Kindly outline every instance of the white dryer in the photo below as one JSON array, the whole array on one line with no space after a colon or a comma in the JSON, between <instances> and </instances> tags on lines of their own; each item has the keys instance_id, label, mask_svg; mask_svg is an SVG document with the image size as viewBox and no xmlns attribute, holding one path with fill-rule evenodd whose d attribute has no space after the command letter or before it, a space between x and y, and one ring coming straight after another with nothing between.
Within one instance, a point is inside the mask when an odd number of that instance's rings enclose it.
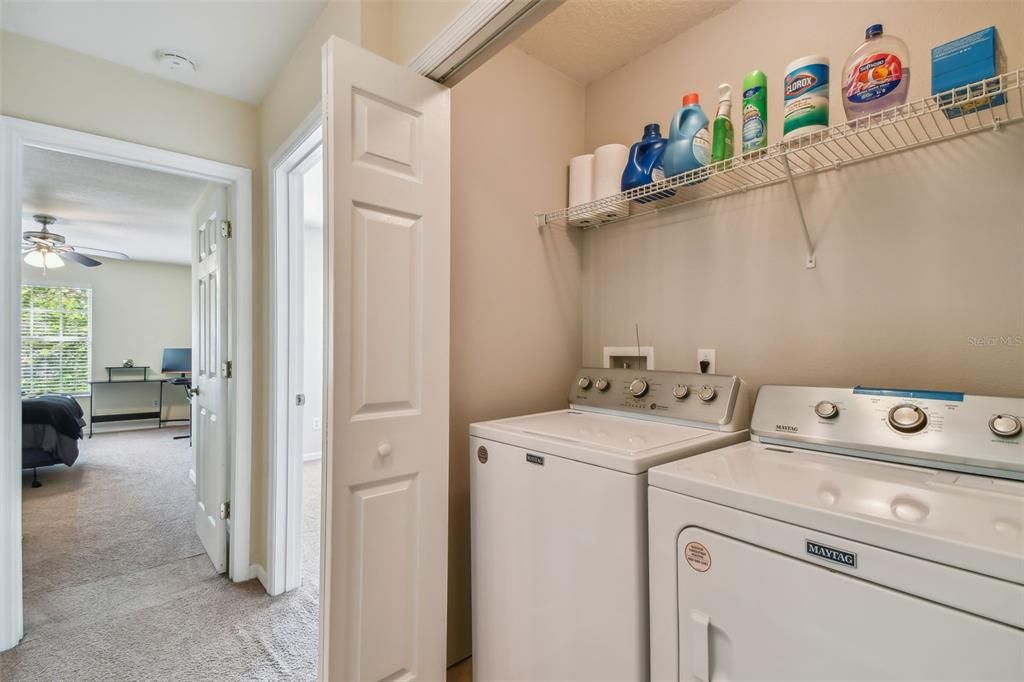
<instances>
[{"instance_id":1,"label":"white dryer","mask_svg":"<svg viewBox=\"0 0 1024 682\"><path fill-rule=\"evenodd\" d=\"M470 426L473 652L475 680L644 680L648 677L647 540L647 470L652 466L748 439L749 403L745 386L736 377L655 371L638 374L626 370L582 369L571 384L569 409L476 424Z\"/></svg>"},{"instance_id":2,"label":"white dryer","mask_svg":"<svg viewBox=\"0 0 1024 682\"><path fill-rule=\"evenodd\" d=\"M649 473L652 680L874 680L881 679L966 680L1024 679L1024 439L1021 433L1024 399L983 397L944 392L768 386L761 387L751 420L751 441L652 469Z\"/></svg>"}]
</instances>

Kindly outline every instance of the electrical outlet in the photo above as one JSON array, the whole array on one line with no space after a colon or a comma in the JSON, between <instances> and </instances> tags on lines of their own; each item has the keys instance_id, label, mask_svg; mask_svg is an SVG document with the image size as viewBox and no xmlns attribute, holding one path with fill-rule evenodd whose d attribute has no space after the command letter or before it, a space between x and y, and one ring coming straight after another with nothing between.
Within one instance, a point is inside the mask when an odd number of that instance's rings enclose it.
<instances>
[{"instance_id":1,"label":"electrical outlet","mask_svg":"<svg viewBox=\"0 0 1024 682\"><path fill-rule=\"evenodd\" d=\"M312 429L315 430L320 430L321 426L321 418L317 417L312 419Z\"/></svg>"},{"instance_id":2,"label":"electrical outlet","mask_svg":"<svg viewBox=\"0 0 1024 682\"><path fill-rule=\"evenodd\" d=\"M698 362L696 371L701 372L701 362L705 361L709 362L707 371L704 373L711 374L716 374L716 351L713 349L698 349L697 354L697 358Z\"/></svg>"}]
</instances>

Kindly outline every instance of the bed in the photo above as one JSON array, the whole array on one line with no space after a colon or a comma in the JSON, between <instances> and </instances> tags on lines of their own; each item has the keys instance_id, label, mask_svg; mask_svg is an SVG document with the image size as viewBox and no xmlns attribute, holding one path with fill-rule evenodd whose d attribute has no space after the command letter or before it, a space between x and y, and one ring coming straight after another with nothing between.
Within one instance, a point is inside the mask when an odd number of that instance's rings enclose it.
<instances>
[{"instance_id":1,"label":"bed","mask_svg":"<svg viewBox=\"0 0 1024 682\"><path fill-rule=\"evenodd\" d=\"M85 423L83 410L77 400L68 395L45 395L22 400L22 453L23 469L33 469L32 487L36 488L42 485L38 478L37 468L61 464L71 467L79 457L78 442L82 437Z\"/></svg>"}]
</instances>

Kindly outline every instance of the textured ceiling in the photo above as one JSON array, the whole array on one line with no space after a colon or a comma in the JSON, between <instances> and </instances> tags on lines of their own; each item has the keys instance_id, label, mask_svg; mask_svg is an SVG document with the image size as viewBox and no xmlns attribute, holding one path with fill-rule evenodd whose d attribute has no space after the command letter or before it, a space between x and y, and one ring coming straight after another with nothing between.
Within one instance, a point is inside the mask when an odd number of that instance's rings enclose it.
<instances>
[{"instance_id":1,"label":"textured ceiling","mask_svg":"<svg viewBox=\"0 0 1024 682\"><path fill-rule=\"evenodd\" d=\"M31 216L36 213L50 213L59 220L50 230L66 237L71 245L123 252L135 260L187 264L191 262L190 231L192 209L208 185L206 181L36 148L27 148L25 152L22 216L22 230L39 229Z\"/></svg>"},{"instance_id":2,"label":"textured ceiling","mask_svg":"<svg viewBox=\"0 0 1024 682\"><path fill-rule=\"evenodd\" d=\"M522 50L571 77L581 84L586 84L605 75L734 4L736 0L567 0L561 6L518 39L515 44Z\"/></svg>"},{"instance_id":3,"label":"textured ceiling","mask_svg":"<svg viewBox=\"0 0 1024 682\"><path fill-rule=\"evenodd\" d=\"M1 0L0 28L172 80L255 104L260 102L285 61L326 4L326 0L225 0L179 1L155 0ZM198 64L198 72L170 74L160 67L155 56L156 50L181 50Z\"/></svg>"}]
</instances>

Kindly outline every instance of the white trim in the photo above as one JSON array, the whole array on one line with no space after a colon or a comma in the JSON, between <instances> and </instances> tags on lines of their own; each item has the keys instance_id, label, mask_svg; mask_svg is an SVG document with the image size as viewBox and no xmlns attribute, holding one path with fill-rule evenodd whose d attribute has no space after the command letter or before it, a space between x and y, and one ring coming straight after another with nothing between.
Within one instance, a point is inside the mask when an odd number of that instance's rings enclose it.
<instances>
[{"instance_id":1,"label":"white trim","mask_svg":"<svg viewBox=\"0 0 1024 682\"><path fill-rule=\"evenodd\" d=\"M320 460L322 459L322 454L321 450L316 452L303 453L303 461L306 462Z\"/></svg>"},{"instance_id":2,"label":"white trim","mask_svg":"<svg viewBox=\"0 0 1024 682\"><path fill-rule=\"evenodd\" d=\"M229 405L232 412L232 476L231 480L232 524L229 575L236 582L250 579L251 470L253 342L252 313L252 170L241 167L138 144L5 116L0 118L0 212L5 225L21 225L22 149L31 146L135 167L188 176L229 185L229 203L234 229L230 283L232 295L229 330L234 376L230 384ZM18 293L21 276L18 230L0 230L0 337L0 385L6 389L0 396L0 437L9 447L6 465L0 468L0 601L0 651L16 645L23 634L21 527L20 396L17 391L19 371L20 297Z\"/></svg>"},{"instance_id":3,"label":"white trim","mask_svg":"<svg viewBox=\"0 0 1024 682\"><path fill-rule=\"evenodd\" d=\"M302 577L287 569L300 563L300 557L291 555L301 551L301 538L292 537L296 519L302 520L302 476L289 476L289 425L292 412L290 384L291 366L289 349L294 346L296 331L289 326L291 299L290 271L293 259L290 234L291 210L289 203L289 175L322 146L322 113L319 103L270 159L266 170L269 179L267 221L271 238L267 271L271 274L270 301L271 314L269 335L274 349L271 366L271 417L268 421L269 463L268 550L266 571L270 595L277 595L299 586Z\"/></svg>"},{"instance_id":4,"label":"white trim","mask_svg":"<svg viewBox=\"0 0 1024 682\"><path fill-rule=\"evenodd\" d=\"M565 0L470 0L466 7L439 33L410 60L407 67L417 73L442 83L453 85L490 57L559 6Z\"/></svg>"},{"instance_id":5,"label":"white trim","mask_svg":"<svg viewBox=\"0 0 1024 682\"><path fill-rule=\"evenodd\" d=\"M189 469L188 477L191 483L194 485L196 484L196 475L195 468L193 467Z\"/></svg>"}]
</instances>

